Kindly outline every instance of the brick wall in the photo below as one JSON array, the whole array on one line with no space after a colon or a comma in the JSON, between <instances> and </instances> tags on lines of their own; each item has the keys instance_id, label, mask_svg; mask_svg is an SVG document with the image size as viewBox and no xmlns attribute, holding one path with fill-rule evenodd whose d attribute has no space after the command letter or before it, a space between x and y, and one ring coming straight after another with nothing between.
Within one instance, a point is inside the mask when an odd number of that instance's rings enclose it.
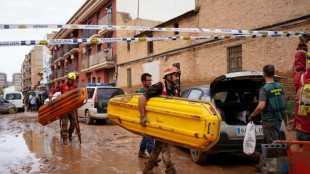
<instances>
[{"instance_id":1,"label":"brick wall","mask_svg":"<svg viewBox=\"0 0 310 174\"><path fill-rule=\"evenodd\" d=\"M295 95L292 77L292 67L296 48L299 38L258 38L256 39L246 39L218 41L197 46L190 46L199 43L204 42L207 40L193 41L166 41L154 42L154 54L147 55L147 43L131 43L130 47L130 51L127 51L127 43L122 43L118 44L118 86L123 88L126 92L130 92L134 91L140 87L140 76L143 72L142 65L151 60L160 60L160 72L163 72L165 68L171 66L175 63L180 63L182 73L181 80L182 89L192 86L210 84L217 76L227 73L227 47L242 44L242 70L262 71L263 66L267 64L273 64L276 69L276 74L285 77L280 81L284 86L286 90L286 97L291 97L291 101ZM274 24L310 14L310 9L304 8L305 4L310 5L310 1L303 0L299 2L290 0L278 1L269 1L265 0L259 1L245 1L237 0L232 2L226 3L228 1L203 0L201 4L199 12L176 19L166 23L162 27L173 27L173 23L178 22L180 28L210 28L233 29L252 29ZM300 31L310 32L310 22L300 21L291 22L268 29L269 30ZM132 68L132 88L127 89L127 69ZM173 36L174 32L153 32L153 37L162 36ZM179 36L195 35L199 35L196 33L180 33ZM189 47L184 49L174 50L183 47ZM125 63L126 62L137 60L135 62ZM208 34L199 34L203 36Z\"/></svg>"}]
</instances>

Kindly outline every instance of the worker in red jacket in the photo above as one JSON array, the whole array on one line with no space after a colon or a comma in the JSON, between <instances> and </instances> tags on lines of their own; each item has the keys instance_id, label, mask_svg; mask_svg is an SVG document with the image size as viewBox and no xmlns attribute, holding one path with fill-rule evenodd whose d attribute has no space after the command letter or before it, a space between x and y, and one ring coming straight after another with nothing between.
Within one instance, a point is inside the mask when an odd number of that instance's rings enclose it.
<instances>
[{"instance_id":1,"label":"worker in red jacket","mask_svg":"<svg viewBox=\"0 0 310 174\"><path fill-rule=\"evenodd\" d=\"M76 119L76 113L75 111L73 112L65 115L61 117L60 121L61 125L61 136L63 140L63 145L67 145L68 143L67 139L69 138L69 142L70 141L72 141L72 134L74 131ZM52 98L53 94L59 91L60 91L62 95L64 93L77 88L77 87L74 83L76 79L76 75L72 72L67 75L67 82L59 86L59 88L53 88L49 94L49 101L52 102ZM68 129L68 118L70 121L69 131ZM69 137L68 136L69 133Z\"/></svg>"},{"instance_id":2,"label":"worker in red jacket","mask_svg":"<svg viewBox=\"0 0 310 174\"><path fill-rule=\"evenodd\" d=\"M296 137L298 141L310 141L310 85L310 68L306 69L306 62L310 63L310 53L307 54L308 49L307 44L310 39L310 35L304 35L300 37L300 42L297 48L297 53L295 54L294 69L294 82L296 95L295 102L295 111L296 113L294 123L294 128L296 128Z\"/></svg>"}]
</instances>

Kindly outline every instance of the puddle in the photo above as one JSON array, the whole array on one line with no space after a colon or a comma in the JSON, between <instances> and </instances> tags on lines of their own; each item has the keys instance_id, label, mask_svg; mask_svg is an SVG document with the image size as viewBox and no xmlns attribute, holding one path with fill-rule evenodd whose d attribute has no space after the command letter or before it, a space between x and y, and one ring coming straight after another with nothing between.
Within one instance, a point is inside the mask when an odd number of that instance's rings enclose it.
<instances>
[{"instance_id":1,"label":"puddle","mask_svg":"<svg viewBox=\"0 0 310 174\"><path fill-rule=\"evenodd\" d=\"M10 173L13 171L20 170L17 168L23 168L27 170L27 172L35 172L39 171L39 164L38 160L35 156L29 149L22 135L23 134L18 134L15 136L7 135L1 136L0 147L0 171L4 173ZM22 161L23 165L19 165ZM23 162L28 161L25 163Z\"/></svg>"}]
</instances>

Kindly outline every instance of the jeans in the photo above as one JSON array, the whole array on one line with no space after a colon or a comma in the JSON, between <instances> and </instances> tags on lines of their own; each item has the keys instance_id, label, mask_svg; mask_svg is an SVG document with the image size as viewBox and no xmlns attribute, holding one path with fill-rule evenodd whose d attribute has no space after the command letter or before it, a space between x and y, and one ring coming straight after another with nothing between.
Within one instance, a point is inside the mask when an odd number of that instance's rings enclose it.
<instances>
[{"instance_id":1,"label":"jeans","mask_svg":"<svg viewBox=\"0 0 310 174\"><path fill-rule=\"evenodd\" d=\"M150 154L154 147L154 140L146 137L143 137L140 144L140 150L145 151L147 148L148 153Z\"/></svg>"},{"instance_id":2,"label":"jeans","mask_svg":"<svg viewBox=\"0 0 310 174\"><path fill-rule=\"evenodd\" d=\"M296 130L296 139L299 141L310 141L310 133L308 133L301 131L297 129Z\"/></svg>"},{"instance_id":3,"label":"jeans","mask_svg":"<svg viewBox=\"0 0 310 174\"><path fill-rule=\"evenodd\" d=\"M278 135L282 122L282 120L272 120L270 121L263 121L262 123L264 138L264 144L272 144L273 141L278 140Z\"/></svg>"}]
</instances>

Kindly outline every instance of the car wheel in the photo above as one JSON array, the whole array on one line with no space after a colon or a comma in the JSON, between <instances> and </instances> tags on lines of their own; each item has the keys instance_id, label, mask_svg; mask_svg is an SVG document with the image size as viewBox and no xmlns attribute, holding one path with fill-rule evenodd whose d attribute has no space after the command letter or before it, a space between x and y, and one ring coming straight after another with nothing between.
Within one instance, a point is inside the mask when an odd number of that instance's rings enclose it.
<instances>
[{"instance_id":1,"label":"car wheel","mask_svg":"<svg viewBox=\"0 0 310 174\"><path fill-rule=\"evenodd\" d=\"M17 111L13 108L9 108L8 111L9 114L15 114L16 112Z\"/></svg>"},{"instance_id":2,"label":"car wheel","mask_svg":"<svg viewBox=\"0 0 310 174\"><path fill-rule=\"evenodd\" d=\"M200 164L207 163L210 157L210 153L199 151L191 149L190 150L190 154L192 161L196 162L194 163Z\"/></svg>"},{"instance_id":3,"label":"car wheel","mask_svg":"<svg viewBox=\"0 0 310 174\"><path fill-rule=\"evenodd\" d=\"M90 116L90 114L88 110L85 112L85 121L87 125L89 125L93 123L93 120Z\"/></svg>"}]
</instances>

